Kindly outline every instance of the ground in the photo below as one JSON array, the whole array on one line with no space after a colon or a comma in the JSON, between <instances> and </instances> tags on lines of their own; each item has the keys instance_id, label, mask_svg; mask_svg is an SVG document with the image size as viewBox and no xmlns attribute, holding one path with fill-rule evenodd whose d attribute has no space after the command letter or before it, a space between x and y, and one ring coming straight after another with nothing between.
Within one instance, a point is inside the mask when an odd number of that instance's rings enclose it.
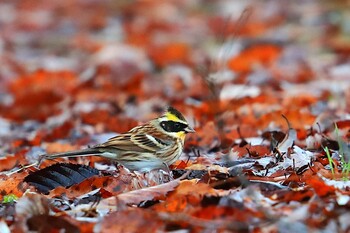
<instances>
[{"instance_id":1,"label":"ground","mask_svg":"<svg viewBox=\"0 0 350 233\"><path fill-rule=\"evenodd\" d=\"M350 232L349 218L350 124L350 20L349 3L345 1L207 1L201 0L181 1L78 1L74 0L44 1L19 0L0 2L0 180L0 232L26 232L30 230L42 232L117 232L165 232L183 229L188 232ZM112 161L95 156L41 161L41 155L74 150L89 147L159 116L167 106L173 106L183 114L196 133L187 135L182 157L170 167L171 171L131 172Z\"/></svg>"}]
</instances>

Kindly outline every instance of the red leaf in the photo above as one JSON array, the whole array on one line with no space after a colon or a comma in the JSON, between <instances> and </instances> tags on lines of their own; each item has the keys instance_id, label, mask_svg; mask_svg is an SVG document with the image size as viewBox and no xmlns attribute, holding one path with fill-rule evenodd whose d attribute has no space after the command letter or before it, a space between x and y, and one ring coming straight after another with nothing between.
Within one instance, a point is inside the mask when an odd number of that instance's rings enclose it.
<instances>
[{"instance_id":1,"label":"red leaf","mask_svg":"<svg viewBox=\"0 0 350 233\"><path fill-rule=\"evenodd\" d=\"M316 176L312 176L306 179L305 180L305 181L309 186L313 188L318 196L323 197L334 194L336 190L335 188L326 184L320 177Z\"/></svg>"},{"instance_id":2,"label":"red leaf","mask_svg":"<svg viewBox=\"0 0 350 233\"><path fill-rule=\"evenodd\" d=\"M266 66L267 65L271 64L279 55L281 51L281 47L271 44L263 44L259 45L256 45L248 48L243 51L238 55L235 57L231 58L228 62L228 67L236 72L249 72L254 65L259 64Z\"/></svg>"}]
</instances>

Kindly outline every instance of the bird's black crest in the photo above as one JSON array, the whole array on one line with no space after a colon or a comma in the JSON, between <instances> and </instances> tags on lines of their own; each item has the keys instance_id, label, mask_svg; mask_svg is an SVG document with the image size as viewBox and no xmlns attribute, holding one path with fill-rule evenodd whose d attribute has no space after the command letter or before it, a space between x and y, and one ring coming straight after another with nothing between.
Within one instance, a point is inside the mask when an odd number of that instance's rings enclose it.
<instances>
[{"instance_id":1,"label":"bird's black crest","mask_svg":"<svg viewBox=\"0 0 350 233\"><path fill-rule=\"evenodd\" d=\"M187 121L186 120L182 114L176 109L171 106L170 105L167 109L167 113L168 112L174 115L179 119L183 121Z\"/></svg>"}]
</instances>

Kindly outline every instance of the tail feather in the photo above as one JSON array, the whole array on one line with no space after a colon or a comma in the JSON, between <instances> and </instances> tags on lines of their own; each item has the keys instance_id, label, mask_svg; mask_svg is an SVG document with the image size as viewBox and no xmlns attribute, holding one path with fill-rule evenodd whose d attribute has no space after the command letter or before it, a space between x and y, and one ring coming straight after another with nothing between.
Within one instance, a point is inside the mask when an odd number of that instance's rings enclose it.
<instances>
[{"instance_id":1,"label":"tail feather","mask_svg":"<svg viewBox=\"0 0 350 233\"><path fill-rule=\"evenodd\" d=\"M99 155L102 153L99 149L95 148L88 148L86 149L85 149L73 151L58 153L44 155L43 159L53 159L67 157L73 157L84 156L95 155Z\"/></svg>"}]
</instances>

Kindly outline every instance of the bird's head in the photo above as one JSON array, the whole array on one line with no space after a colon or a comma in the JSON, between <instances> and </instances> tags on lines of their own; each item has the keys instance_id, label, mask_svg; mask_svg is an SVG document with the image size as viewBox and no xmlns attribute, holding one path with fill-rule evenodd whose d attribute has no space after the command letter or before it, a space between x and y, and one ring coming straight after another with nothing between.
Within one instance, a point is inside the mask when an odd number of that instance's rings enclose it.
<instances>
[{"instance_id":1,"label":"bird's head","mask_svg":"<svg viewBox=\"0 0 350 233\"><path fill-rule=\"evenodd\" d=\"M184 139L187 133L193 133L196 131L191 127L190 127L188 123L184 117L179 111L174 108L170 106L161 117L157 118L158 121L161 128L164 132L165 133L173 137Z\"/></svg>"}]
</instances>

